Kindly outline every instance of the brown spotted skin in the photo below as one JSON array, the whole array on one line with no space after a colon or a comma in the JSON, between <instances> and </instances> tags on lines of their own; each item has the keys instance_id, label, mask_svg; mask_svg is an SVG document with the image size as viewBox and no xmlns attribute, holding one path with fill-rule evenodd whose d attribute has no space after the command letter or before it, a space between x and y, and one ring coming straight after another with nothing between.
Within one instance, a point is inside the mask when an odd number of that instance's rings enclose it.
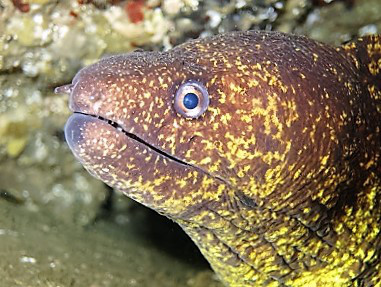
<instances>
[{"instance_id":1,"label":"brown spotted skin","mask_svg":"<svg viewBox=\"0 0 381 287\"><path fill-rule=\"evenodd\" d=\"M188 42L166 52L139 52L110 57L80 71L69 88L71 92L70 105L73 111L82 113L71 116L66 127L66 136L75 155L92 174L131 197L178 222L196 243L226 286L237 287L262 286L381 286L381 223L381 91L381 39L375 35L336 49L303 37L271 32L250 32L231 33ZM187 119L175 112L173 105L175 90L187 80L197 80L206 86L210 96L210 104L206 112L198 119ZM118 123L110 125L105 119Z\"/></svg>"}]
</instances>

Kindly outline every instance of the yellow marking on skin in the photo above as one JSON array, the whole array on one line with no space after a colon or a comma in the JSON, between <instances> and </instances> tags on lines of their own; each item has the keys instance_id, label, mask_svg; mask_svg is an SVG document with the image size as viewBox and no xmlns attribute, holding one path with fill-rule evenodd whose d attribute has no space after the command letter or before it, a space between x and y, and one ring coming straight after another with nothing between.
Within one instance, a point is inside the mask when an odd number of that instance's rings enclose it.
<instances>
[{"instance_id":1,"label":"yellow marking on skin","mask_svg":"<svg viewBox=\"0 0 381 287\"><path fill-rule=\"evenodd\" d=\"M381 65L381 57L377 62L373 60L368 64L368 68L370 73L375 76L379 74L380 73Z\"/></svg>"},{"instance_id":2,"label":"yellow marking on skin","mask_svg":"<svg viewBox=\"0 0 381 287\"><path fill-rule=\"evenodd\" d=\"M209 157L207 157L203 159L200 161L201 166L202 165L209 164L211 162L211 158Z\"/></svg>"},{"instance_id":3,"label":"yellow marking on skin","mask_svg":"<svg viewBox=\"0 0 381 287\"><path fill-rule=\"evenodd\" d=\"M249 81L247 83L249 88L257 87L259 84L259 82L257 80L253 79L249 79Z\"/></svg>"},{"instance_id":4,"label":"yellow marking on skin","mask_svg":"<svg viewBox=\"0 0 381 287\"><path fill-rule=\"evenodd\" d=\"M301 172L301 171L299 168L294 174L293 178L296 179L300 176Z\"/></svg>"},{"instance_id":5,"label":"yellow marking on skin","mask_svg":"<svg viewBox=\"0 0 381 287\"><path fill-rule=\"evenodd\" d=\"M144 98L148 99L152 97L151 93L149 92L144 92L143 95Z\"/></svg>"},{"instance_id":6,"label":"yellow marking on skin","mask_svg":"<svg viewBox=\"0 0 381 287\"><path fill-rule=\"evenodd\" d=\"M218 78L218 76L214 76L210 81L210 85L214 85L216 82Z\"/></svg>"},{"instance_id":7,"label":"yellow marking on skin","mask_svg":"<svg viewBox=\"0 0 381 287\"><path fill-rule=\"evenodd\" d=\"M229 114L227 113L220 116L220 118L221 122L225 125L229 124L228 123L232 118L233 117Z\"/></svg>"},{"instance_id":8,"label":"yellow marking on skin","mask_svg":"<svg viewBox=\"0 0 381 287\"><path fill-rule=\"evenodd\" d=\"M234 92L239 94L240 93L243 91L242 87L239 85L237 85L233 83L230 84L230 89Z\"/></svg>"},{"instance_id":9,"label":"yellow marking on skin","mask_svg":"<svg viewBox=\"0 0 381 287\"><path fill-rule=\"evenodd\" d=\"M220 97L219 97L218 101L222 104L226 102L226 94L219 89L218 88L217 93L218 93Z\"/></svg>"}]
</instances>

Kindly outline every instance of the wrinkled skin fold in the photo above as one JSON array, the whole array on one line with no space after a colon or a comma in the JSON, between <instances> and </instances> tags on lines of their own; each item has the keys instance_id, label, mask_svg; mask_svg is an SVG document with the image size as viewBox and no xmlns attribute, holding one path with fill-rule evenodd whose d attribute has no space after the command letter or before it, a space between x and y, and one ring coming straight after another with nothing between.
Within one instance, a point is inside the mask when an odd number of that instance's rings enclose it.
<instances>
[{"instance_id":1,"label":"wrinkled skin fold","mask_svg":"<svg viewBox=\"0 0 381 287\"><path fill-rule=\"evenodd\" d=\"M57 89L70 94L70 107L74 113L65 126L66 139L74 154L91 174L130 197L179 223L196 243L219 277L229 287L265 286L381 286L380 240L381 200L381 73L381 39L374 35L336 49L303 37L271 32L249 32L231 33L188 42L166 52L138 52L106 58L80 71L71 84ZM177 88L187 81L197 81L207 88L210 102L207 110L199 118L189 119L175 112L173 103Z\"/></svg>"}]
</instances>

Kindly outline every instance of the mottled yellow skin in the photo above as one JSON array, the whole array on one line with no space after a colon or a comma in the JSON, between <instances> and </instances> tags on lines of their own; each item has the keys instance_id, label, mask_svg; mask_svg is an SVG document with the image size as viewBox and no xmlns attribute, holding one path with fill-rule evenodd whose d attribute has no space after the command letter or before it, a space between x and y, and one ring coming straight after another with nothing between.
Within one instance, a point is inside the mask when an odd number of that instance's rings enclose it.
<instances>
[{"instance_id":1,"label":"mottled yellow skin","mask_svg":"<svg viewBox=\"0 0 381 287\"><path fill-rule=\"evenodd\" d=\"M107 58L80 71L72 82L70 106L74 111L111 120L119 125L119 129L102 119L84 115L73 115L66 127L66 136L74 153L90 172L111 186L179 223L199 247L221 280L229 287L274 286L381 286L381 224L381 74L381 39L375 35L336 49L303 37L276 33L251 31L233 33L188 42L167 52L139 52ZM175 112L173 105L175 90L187 80L195 80L204 84L210 94L210 105L205 113L197 119L187 119Z\"/></svg>"}]
</instances>

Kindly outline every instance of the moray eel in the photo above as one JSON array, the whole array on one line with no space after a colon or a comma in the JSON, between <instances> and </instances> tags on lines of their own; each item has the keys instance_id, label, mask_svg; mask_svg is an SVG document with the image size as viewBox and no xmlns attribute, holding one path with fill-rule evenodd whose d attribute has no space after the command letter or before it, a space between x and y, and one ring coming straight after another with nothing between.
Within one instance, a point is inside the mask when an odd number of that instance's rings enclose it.
<instances>
[{"instance_id":1,"label":"moray eel","mask_svg":"<svg viewBox=\"0 0 381 287\"><path fill-rule=\"evenodd\" d=\"M229 33L190 41L165 52L136 52L108 57L79 71L70 84L56 90L70 94L69 106L74 113L65 126L66 139L73 153L90 173L128 196L177 222L194 241L224 284L231 287L268 286L381 286L381 75L381 36L368 36L336 48L299 36L270 32L249 31Z\"/></svg>"}]
</instances>

